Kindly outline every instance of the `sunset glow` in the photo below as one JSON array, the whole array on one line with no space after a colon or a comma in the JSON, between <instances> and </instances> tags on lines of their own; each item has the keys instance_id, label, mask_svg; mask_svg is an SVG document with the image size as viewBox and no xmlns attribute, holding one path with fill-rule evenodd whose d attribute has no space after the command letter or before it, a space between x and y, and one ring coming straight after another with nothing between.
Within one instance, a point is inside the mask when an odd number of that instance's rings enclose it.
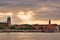
<instances>
[{"instance_id":1,"label":"sunset glow","mask_svg":"<svg viewBox=\"0 0 60 40\"><path fill-rule=\"evenodd\" d=\"M27 11L27 12L22 11L20 12L19 12L17 16L21 19L23 20L27 20L31 18L32 18L33 14L31 11Z\"/></svg>"},{"instance_id":2,"label":"sunset glow","mask_svg":"<svg viewBox=\"0 0 60 40\"><path fill-rule=\"evenodd\" d=\"M60 24L60 0L0 0L0 21L6 21L6 20L9 15L12 19L12 24L16 24L14 23L19 24L48 24L48 19L51 19L52 24Z\"/></svg>"},{"instance_id":3,"label":"sunset glow","mask_svg":"<svg viewBox=\"0 0 60 40\"><path fill-rule=\"evenodd\" d=\"M6 12L8 13L0 13L0 16L12 16L12 13L8 12L10 13Z\"/></svg>"},{"instance_id":4,"label":"sunset glow","mask_svg":"<svg viewBox=\"0 0 60 40\"><path fill-rule=\"evenodd\" d=\"M21 11L17 13L17 15L16 15L20 20L22 20L22 22L18 22L18 24L48 24L48 20L43 21L43 20L35 20L35 17L34 16L37 16L34 14L34 12L31 11L26 11L25 13L24 11ZM6 16L8 17L8 16L11 16L12 17L13 13L10 12L10 13L7 12L7 13L4 14L4 13L0 13L0 17L5 17ZM51 19L51 22L52 24L60 24L60 20L53 20ZM35 20L35 21L34 20Z\"/></svg>"},{"instance_id":5,"label":"sunset glow","mask_svg":"<svg viewBox=\"0 0 60 40\"><path fill-rule=\"evenodd\" d=\"M31 19L33 21L34 16L33 18L34 14L32 11L26 11L28 12L20 11L22 12L18 12L17 16L19 16L17 17L23 21L23 23L28 23L26 24L30 23L31 25Z\"/></svg>"}]
</instances>

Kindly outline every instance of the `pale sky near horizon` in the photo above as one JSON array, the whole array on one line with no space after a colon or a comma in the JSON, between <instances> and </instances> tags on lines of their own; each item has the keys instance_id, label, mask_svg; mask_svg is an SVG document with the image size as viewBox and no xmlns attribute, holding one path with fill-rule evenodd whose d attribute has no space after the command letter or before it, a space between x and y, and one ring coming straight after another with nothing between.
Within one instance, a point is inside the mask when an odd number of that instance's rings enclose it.
<instances>
[{"instance_id":1,"label":"pale sky near horizon","mask_svg":"<svg viewBox=\"0 0 60 40\"><path fill-rule=\"evenodd\" d=\"M2 21L6 21L6 20L8 16L11 16L12 20L12 24L26 24L24 23L29 24L47 24L48 23L48 19L51 19L53 24L60 24L60 0L0 0L0 23Z\"/></svg>"}]
</instances>

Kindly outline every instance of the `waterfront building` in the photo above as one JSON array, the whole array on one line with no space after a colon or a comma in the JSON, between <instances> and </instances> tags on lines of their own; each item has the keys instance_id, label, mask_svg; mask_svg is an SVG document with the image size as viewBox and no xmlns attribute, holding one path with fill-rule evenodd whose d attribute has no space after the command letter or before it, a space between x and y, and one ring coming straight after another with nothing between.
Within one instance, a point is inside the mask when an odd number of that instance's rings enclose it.
<instances>
[{"instance_id":1,"label":"waterfront building","mask_svg":"<svg viewBox=\"0 0 60 40\"><path fill-rule=\"evenodd\" d=\"M49 24L51 24L51 20L49 18Z\"/></svg>"},{"instance_id":2,"label":"waterfront building","mask_svg":"<svg viewBox=\"0 0 60 40\"><path fill-rule=\"evenodd\" d=\"M11 18L10 15L7 19L8 26L11 26Z\"/></svg>"},{"instance_id":3,"label":"waterfront building","mask_svg":"<svg viewBox=\"0 0 60 40\"><path fill-rule=\"evenodd\" d=\"M0 22L0 29L7 29L8 23L6 22Z\"/></svg>"},{"instance_id":4,"label":"waterfront building","mask_svg":"<svg viewBox=\"0 0 60 40\"><path fill-rule=\"evenodd\" d=\"M58 24L51 24L51 21L50 18L48 22L50 23L43 25L38 24L32 25L36 30L40 30L44 32L50 32L57 31L58 26L56 25Z\"/></svg>"},{"instance_id":5,"label":"waterfront building","mask_svg":"<svg viewBox=\"0 0 60 40\"><path fill-rule=\"evenodd\" d=\"M11 18L9 16L7 19L7 22L0 22L0 27L2 28L3 27L5 29L9 29L9 26L11 26Z\"/></svg>"},{"instance_id":6,"label":"waterfront building","mask_svg":"<svg viewBox=\"0 0 60 40\"><path fill-rule=\"evenodd\" d=\"M4 25L5 30L6 29L10 29L9 28L13 29L13 28L17 30L22 30L20 29L25 30L34 30L39 31L39 30L43 32L54 32L58 30L58 25L56 24L51 24L51 22L50 18L48 22L50 23L46 24L42 25L44 24L32 24L34 25L26 24L22 24L18 25L18 24L11 25L11 18L9 16L7 19L7 22L0 22L0 26L3 25ZM60 28L60 27L59 26L59 28Z\"/></svg>"}]
</instances>

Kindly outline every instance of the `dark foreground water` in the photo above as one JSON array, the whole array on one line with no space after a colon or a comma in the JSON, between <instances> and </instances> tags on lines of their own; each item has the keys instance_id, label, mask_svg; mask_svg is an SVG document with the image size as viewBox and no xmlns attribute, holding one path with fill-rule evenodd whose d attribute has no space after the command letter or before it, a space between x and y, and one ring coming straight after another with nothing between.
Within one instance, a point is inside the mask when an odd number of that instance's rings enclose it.
<instances>
[{"instance_id":1,"label":"dark foreground water","mask_svg":"<svg viewBox=\"0 0 60 40\"><path fill-rule=\"evenodd\" d=\"M17 33L13 32L15 33L12 32L10 33L0 33L0 40L60 40L60 33L19 33L15 32Z\"/></svg>"}]
</instances>

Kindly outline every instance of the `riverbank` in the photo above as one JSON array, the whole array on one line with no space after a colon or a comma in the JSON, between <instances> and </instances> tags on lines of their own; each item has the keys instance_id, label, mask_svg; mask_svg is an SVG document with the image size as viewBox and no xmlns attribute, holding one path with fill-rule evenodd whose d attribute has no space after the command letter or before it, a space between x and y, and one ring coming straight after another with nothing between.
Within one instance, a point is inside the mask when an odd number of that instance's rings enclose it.
<instances>
[{"instance_id":1,"label":"riverbank","mask_svg":"<svg viewBox=\"0 0 60 40\"><path fill-rule=\"evenodd\" d=\"M35 32L46 33L55 33L60 32L60 31L49 31L47 32L39 30L0 30L0 34L2 32L33 32L37 33Z\"/></svg>"}]
</instances>

